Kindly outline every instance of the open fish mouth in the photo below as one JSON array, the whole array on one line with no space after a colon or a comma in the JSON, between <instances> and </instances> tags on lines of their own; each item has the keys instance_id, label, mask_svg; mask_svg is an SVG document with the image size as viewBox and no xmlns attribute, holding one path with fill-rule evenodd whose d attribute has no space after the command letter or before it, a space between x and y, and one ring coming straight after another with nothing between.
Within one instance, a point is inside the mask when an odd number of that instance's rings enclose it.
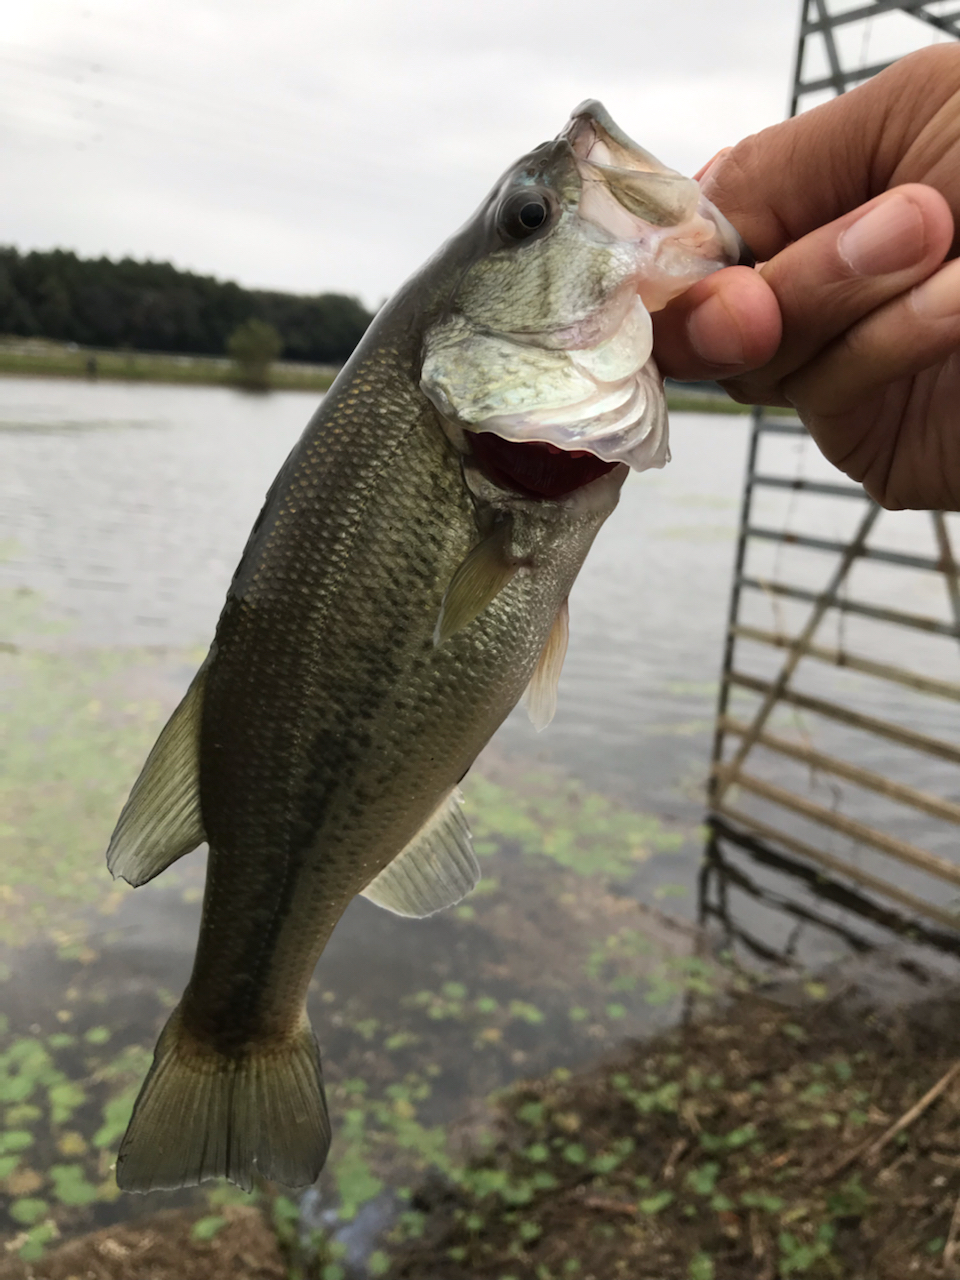
<instances>
[{"instance_id":1,"label":"open fish mouth","mask_svg":"<svg viewBox=\"0 0 960 1280\"><path fill-rule=\"evenodd\" d=\"M471 434L471 449L474 460L484 475L499 487L511 490L527 498L542 500L558 500L584 487L619 465L616 461L606 461L585 450L562 450L551 443L536 441L521 442L505 439L490 431Z\"/></svg>"},{"instance_id":2,"label":"open fish mouth","mask_svg":"<svg viewBox=\"0 0 960 1280\"><path fill-rule=\"evenodd\" d=\"M447 421L467 431L480 468L510 488L532 496L557 497L584 486L621 461L637 471L663 466L669 458L667 413L662 380L654 359L652 314L706 275L745 259L743 243L730 223L704 198L696 182L666 167L621 131L599 102L578 106L558 138L525 157L492 193L487 222L500 241L462 280L447 315L426 333L420 387Z\"/></svg>"}]
</instances>

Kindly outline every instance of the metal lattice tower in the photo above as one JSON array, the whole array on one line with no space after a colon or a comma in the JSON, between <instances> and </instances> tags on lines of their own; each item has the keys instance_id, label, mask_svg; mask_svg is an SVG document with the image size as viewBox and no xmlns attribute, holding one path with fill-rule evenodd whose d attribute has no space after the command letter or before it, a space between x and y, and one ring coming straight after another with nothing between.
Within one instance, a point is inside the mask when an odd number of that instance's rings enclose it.
<instances>
[{"instance_id":1,"label":"metal lattice tower","mask_svg":"<svg viewBox=\"0 0 960 1280\"><path fill-rule=\"evenodd\" d=\"M822 879L862 903L867 918L893 917L913 933L926 931L950 951L960 946L960 647L960 583L953 548L960 533L958 517L935 513L887 513L819 456L800 423L782 411L757 408L753 414L719 698L709 795L712 839L702 885L701 914L720 920L732 938L758 949L725 908L731 874L742 889L748 877L726 865L718 837L731 838L754 859L793 877ZM934 39L960 38L960 2L803 0L789 114L864 82L903 54Z\"/></svg>"},{"instance_id":2,"label":"metal lattice tower","mask_svg":"<svg viewBox=\"0 0 960 1280\"><path fill-rule=\"evenodd\" d=\"M919 0L875 0L871 3L846 3L842 0L801 0L801 21L789 115L799 115L804 100L828 90L839 95L890 66L895 57L869 64L862 58L859 65L845 65L839 37L842 31L860 28L861 33L869 30L869 23L882 15L896 13L905 15L951 37L960 38L960 5L955 0L948 4ZM827 68L824 74L805 73L805 65L813 46L821 45Z\"/></svg>"}]
</instances>

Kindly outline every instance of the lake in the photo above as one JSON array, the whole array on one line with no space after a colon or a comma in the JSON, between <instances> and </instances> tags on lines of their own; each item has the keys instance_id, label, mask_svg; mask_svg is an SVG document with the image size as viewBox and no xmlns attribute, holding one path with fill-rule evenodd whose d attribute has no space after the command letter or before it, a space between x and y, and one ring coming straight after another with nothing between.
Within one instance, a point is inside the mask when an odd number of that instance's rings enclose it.
<instances>
[{"instance_id":1,"label":"lake","mask_svg":"<svg viewBox=\"0 0 960 1280\"><path fill-rule=\"evenodd\" d=\"M677 1018L690 995L718 989L711 942L700 933L704 800L749 424L747 417L682 414L673 422L674 461L664 470L630 478L571 595L571 634L556 720L540 735L515 711L484 753L464 788L484 879L462 906L424 922L399 920L358 899L351 905L319 965L311 992L311 1014L321 1043L335 1139L316 1202L345 1218L444 1165L448 1129L469 1125L488 1094L519 1077L576 1067L629 1037L651 1034ZM207 650L230 577L267 487L314 409L315 397L294 392L252 397L232 390L9 379L0 381L0 694L8 730L0 792L2 1015L0 1168L9 1236L28 1258L54 1238L201 1194L119 1198L110 1170L159 1027L189 975L202 894L202 850L137 892L111 882L102 856L118 811L150 745ZM790 930L793 971L800 974L889 941L883 921L860 919L855 903L824 898L816 878L749 864L755 893L733 883L742 927L776 947Z\"/></svg>"}]
</instances>

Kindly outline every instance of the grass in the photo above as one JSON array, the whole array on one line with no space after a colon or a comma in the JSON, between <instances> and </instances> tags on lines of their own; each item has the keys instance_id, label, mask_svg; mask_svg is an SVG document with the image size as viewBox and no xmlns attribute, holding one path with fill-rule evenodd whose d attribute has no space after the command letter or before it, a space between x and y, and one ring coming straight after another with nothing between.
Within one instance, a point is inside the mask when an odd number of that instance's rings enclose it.
<instances>
[{"instance_id":1,"label":"grass","mask_svg":"<svg viewBox=\"0 0 960 1280\"><path fill-rule=\"evenodd\" d=\"M0 375L74 378L195 385L238 386L240 380L235 363L224 358L127 351L96 350L42 340L16 341L0 341ZM280 362L269 367L269 389L282 390L325 391L331 384L337 370L321 366Z\"/></svg>"},{"instance_id":2,"label":"grass","mask_svg":"<svg viewBox=\"0 0 960 1280\"><path fill-rule=\"evenodd\" d=\"M236 366L230 359L222 358L85 348L41 339L0 339L0 376L60 377L135 382L234 386L243 385ZM270 366L268 390L326 391L337 373L335 368L278 361ZM669 411L729 414L749 413L749 406L737 403L723 394L678 390L672 385L666 393Z\"/></svg>"},{"instance_id":3,"label":"grass","mask_svg":"<svg viewBox=\"0 0 960 1280\"><path fill-rule=\"evenodd\" d=\"M730 414L746 414L750 412L751 406L739 403L722 394L715 394L695 392L686 393L668 389L667 396L667 405L670 412L684 412Z\"/></svg>"}]
</instances>

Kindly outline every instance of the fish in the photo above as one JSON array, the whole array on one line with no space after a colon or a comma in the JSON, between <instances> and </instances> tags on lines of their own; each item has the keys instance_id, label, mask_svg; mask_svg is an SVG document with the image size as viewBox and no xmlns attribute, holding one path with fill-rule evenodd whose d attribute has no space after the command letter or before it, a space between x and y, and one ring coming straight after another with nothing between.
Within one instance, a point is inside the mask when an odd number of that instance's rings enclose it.
<instances>
[{"instance_id":1,"label":"fish","mask_svg":"<svg viewBox=\"0 0 960 1280\"><path fill-rule=\"evenodd\" d=\"M557 138L530 151L505 172L475 214L382 308L274 479L234 574L208 655L150 753L118 819L106 857L111 874L139 887L203 842L209 847L202 917L191 978L162 1031L118 1153L116 1181L127 1192L179 1188L222 1176L249 1190L260 1177L294 1188L314 1183L326 1160L331 1134L318 1045L306 1011L307 984L336 922L357 894L400 916L422 918L462 900L480 877L458 787L479 752L521 697L538 728L552 718L568 635L568 596L597 532L615 507L628 470L663 465L668 455L665 399L653 355L651 314L700 277L744 258L738 234L689 179L666 167L622 132L599 102L579 106Z\"/></svg>"}]
</instances>

